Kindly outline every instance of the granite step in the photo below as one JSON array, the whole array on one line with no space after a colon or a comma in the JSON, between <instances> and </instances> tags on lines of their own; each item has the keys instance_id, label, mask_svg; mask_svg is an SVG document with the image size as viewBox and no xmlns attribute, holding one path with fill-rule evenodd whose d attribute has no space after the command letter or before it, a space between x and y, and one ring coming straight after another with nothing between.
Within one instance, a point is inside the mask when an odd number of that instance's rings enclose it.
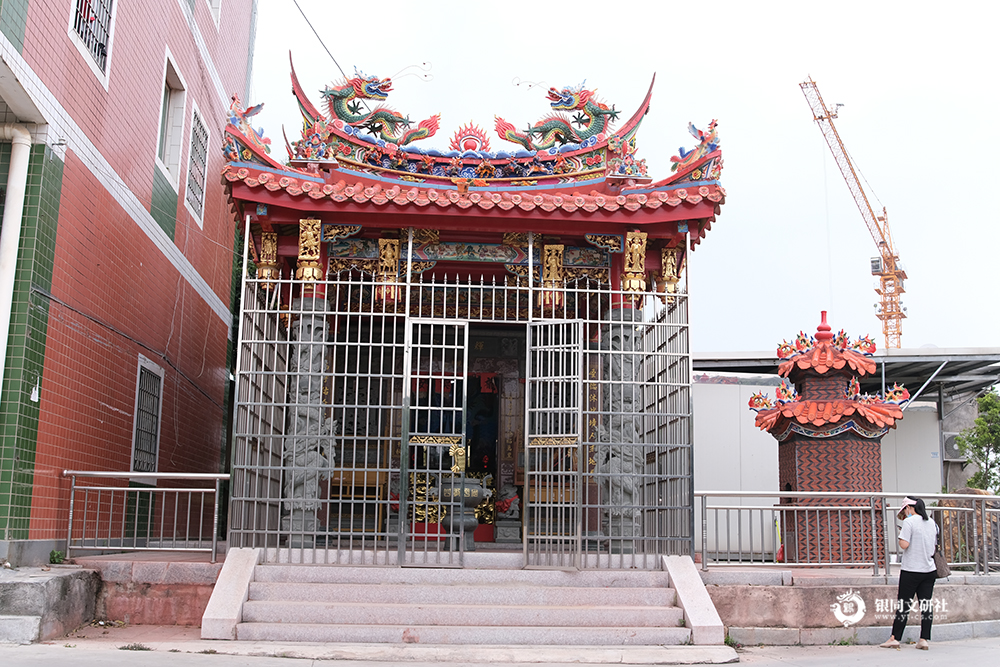
<instances>
[{"instance_id":1,"label":"granite step","mask_svg":"<svg viewBox=\"0 0 1000 667\"><path fill-rule=\"evenodd\" d=\"M536 586L521 584L477 585L414 585L267 583L251 582L248 601L349 602L364 601L371 604L461 604L595 606L611 604L617 605L662 607L675 605L675 592L668 588L607 588L555 586Z\"/></svg>"},{"instance_id":2,"label":"granite step","mask_svg":"<svg viewBox=\"0 0 1000 667\"><path fill-rule=\"evenodd\" d=\"M471 644L486 645L597 645L601 646L676 645L689 643L691 638L690 629L679 627L603 627L476 626L384 625L371 626L357 625L278 623L239 623L237 627L237 641L278 641L324 643L353 643L463 645Z\"/></svg>"},{"instance_id":3,"label":"granite step","mask_svg":"<svg viewBox=\"0 0 1000 667\"><path fill-rule=\"evenodd\" d=\"M591 627L606 626L638 628L643 627L679 627L684 614L679 608L617 605L578 606L422 604L307 603L298 601L276 602L249 601L243 606L243 623L274 623L311 624L322 618L323 624L342 625L393 625L512 626Z\"/></svg>"},{"instance_id":4,"label":"granite step","mask_svg":"<svg viewBox=\"0 0 1000 667\"><path fill-rule=\"evenodd\" d=\"M691 630L683 627L684 617L665 571L586 570L582 571L497 569L381 568L342 566L257 565L235 634L240 641L261 641L393 643L515 645L573 645L643 646L690 643Z\"/></svg>"},{"instance_id":5,"label":"granite step","mask_svg":"<svg viewBox=\"0 0 1000 667\"><path fill-rule=\"evenodd\" d=\"M265 583L313 583L410 585L419 584L453 585L458 584L507 584L520 583L542 586L636 588L668 587L669 579L665 572L646 570L590 570L576 571L509 569L372 568L366 567L315 565L269 565L258 566L255 571L255 581Z\"/></svg>"}]
</instances>

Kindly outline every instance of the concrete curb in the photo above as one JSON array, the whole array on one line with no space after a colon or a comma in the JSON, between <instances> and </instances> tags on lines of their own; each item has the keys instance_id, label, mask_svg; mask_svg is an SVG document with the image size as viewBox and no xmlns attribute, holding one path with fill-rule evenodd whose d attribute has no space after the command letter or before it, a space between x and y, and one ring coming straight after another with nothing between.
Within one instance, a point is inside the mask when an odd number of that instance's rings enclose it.
<instances>
[{"instance_id":1,"label":"concrete curb","mask_svg":"<svg viewBox=\"0 0 1000 667\"><path fill-rule=\"evenodd\" d=\"M847 575L841 574L826 576L789 569L762 569L756 570L715 568L717 569L699 570L699 576L706 585L789 586L814 587L852 587L885 585L898 586L899 574L863 575ZM975 575L959 572L937 581L937 585L960 585L995 586L1000 585L1000 574L989 574Z\"/></svg>"},{"instance_id":2,"label":"concrete curb","mask_svg":"<svg viewBox=\"0 0 1000 667\"><path fill-rule=\"evenodd\" d=\"M676 591L678 605L684 610L685 625L691 630L693 643L698 646L723 644L725 639L725 630L721 619L690 556L663 556L662 569L668 572L671 587Z\"/></svg>"},{"instance_id":3,"label":"concrete curb","mask_svg":"<svg viewBox=\"0 0 1000 667\"><path fill-rule=\"evenodd\" d=\"M758 627L730 627L727 634L733 642L745 645L812 645L845 644L876 645L885 641L891 633L891 627L868 626L848 628L782 628ZM1000 636L1000 620L986 620L946 624L934 624L932 628L932 641L947 641ZM910 623L903 633L903 642L915 642L919 637L919 623L915 626Z\"/></svg>"},{"instance_id":4,"label":"concrete curb","mask_svg":"<svg viewBox=\"0 0 1000 667\"><path fill-rule=\"evenodd\" d=\"M202 639L236 640L236 625L242 621L243 606L248 598L250 584L253 580L255 568L261 562L262 550L254 548L235 548L227 552L226 559L202 619L201 635Z\"/></svg>"},{"instance_id":5,"label":"concrete curb","mask_svg":"<svg viewBox=\"0 0 1000 667\"><path fill-rule=\"evenodd\" d=\"M30 644L40 640L41 616L15 616L5 615L0 617L0 643L21 644Z\"/></svg>"},{"instance_id":6,"label":"concrete curb","mask_svg":"<svg viewBox=\"0 0 1000 667\"><path fill-rule=\"evenodd\" d=\"M151 641L136 637L136 641L159 653L174 651L184 654L195 654L210 651L217 655L291 658L355 663L366 662L385 664L457 664L466 665L489 664L517 664L664 665L687 664L723 664L740 662L736 650L728 646L607 646L561 645L537 646L483 645L359 644L327 644L284 642L269 642ZM116 651L123 642L77 642L77 647L90 651Z\"/></svg>"}]
</instances>

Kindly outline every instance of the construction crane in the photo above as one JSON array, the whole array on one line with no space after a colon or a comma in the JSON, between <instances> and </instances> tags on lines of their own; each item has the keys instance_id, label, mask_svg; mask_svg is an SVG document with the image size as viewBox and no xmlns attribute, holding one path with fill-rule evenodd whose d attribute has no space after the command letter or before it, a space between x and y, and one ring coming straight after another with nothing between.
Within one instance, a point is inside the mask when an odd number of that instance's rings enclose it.
<instances>
[{"instance_id":1,"label":"construction crane","mask_svg":"<svg viewBox=\"0 0 1000 667\"><path fill-rule=\"evenodd\" d=\"M827 108L816 84L810 77L807 81L800 83L800 87L812 111L814 119L817 123L849 188L881 255L871 259L871 274L879 277L880 285L875 291L880 295L880 302L877 306L877 317L881 320L886 348L901 348L902 321L907 316L901 304L901 295L905 292L904 282L907 277L894 248L886 211L884 206L880 217L875 214L859 181L855 168L833 123L840 105L836 105L832 112Z\"/></svg>"}]
</instances>

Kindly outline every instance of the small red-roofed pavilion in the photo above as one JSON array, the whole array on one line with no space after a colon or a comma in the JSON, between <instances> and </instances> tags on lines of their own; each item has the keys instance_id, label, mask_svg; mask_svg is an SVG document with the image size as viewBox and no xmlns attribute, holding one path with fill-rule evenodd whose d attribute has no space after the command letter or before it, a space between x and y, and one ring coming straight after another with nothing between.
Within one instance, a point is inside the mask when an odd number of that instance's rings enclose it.
<instances>
[{"instance_id":1,"label":"small red-roofed pavilion","mask_svg":"<svg viewBox=\"0 0 1000 667\"><path fill-rule=\"evenodd\" d=\"M782 383L775 401L756 395L750 405L757 413L755 424L779 440L779 481L782 493L802 492L875 493L882 491L881 439L902 415L901 405L910 395L897 386L884 397L860 395L857 377L873 373L876 367L870 356L875 346L867 336L852 343L843 331L834 336L824 310L814 338L802 333L791 343L784 342L778 347L779 374L793 382L794 391ZM789 506L783 525L784 554L787 562L839 564L872 563L875 543L880 563L884 558L884 534L877 528L873 540L872 499L795 498L784 497L781 504ZM849 509L861 505L865 510Z\"/></svg>"}]
</instances>

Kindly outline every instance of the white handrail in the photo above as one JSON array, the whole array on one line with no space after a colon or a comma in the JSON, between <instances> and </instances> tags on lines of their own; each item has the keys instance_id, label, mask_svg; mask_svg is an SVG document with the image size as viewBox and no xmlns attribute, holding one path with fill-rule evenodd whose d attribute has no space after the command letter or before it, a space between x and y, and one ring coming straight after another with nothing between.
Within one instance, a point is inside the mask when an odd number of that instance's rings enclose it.
<instances>
[{"instance_id":1,"label":"white handrail","mask_svg":"<svg viewBox=\"0 0 1000 667\"><path fill-rule=\"evenodd\" d=\"M92 471L70 470L64 470L62 476L67 477L71 476L86 477L137 479L181 479L228 480L231 476L227 473L200 473L126 472Z\"/></svg>"},{"instance_id":2,"label":"white handrail","mask_svg":"<svg viewBox=\"0 0 1000 667\"><path fill-rule=\"evenodd\" d=\"M108 471L64 470L62 476L71 478L66 547L67 556L74 550L100 550L109 549L117 551L210 551L213 564L217 559L219 520L219 507L222 482L231 479L228 473L165 473L161 472L147 473ZM174 533L169 547L153 547L147 544L142 547L137 546L137 535L132 536L132 544L127 546L125 533L127 525L124 516L125 508L129 503L129 493L135 494L135 507L139 507L139 494L148 494L151 508L153 493L165 498L167 494L187 495L189 500L195 495L200 496L203 509L205 495L214 494L212 510L211 545L210 549L189 546L177 547L176 522L178 518L176 502L172 526ZM89 506L89 491L96 491L99 505L102 494L109 493L113 503L116 494L124 494L122 510L121 534L118 538L118 544L99 546L74 545L73 534L76 497L78 491L83 491L84 514ZM139 488L119 486L77 486L77 478L108 479L124 479L132 481L185 480L208 481L213 482L213 488L176 488L151 486L147 488ZM80 540L86 541L87 525L88 518L84 515L83 536ZM197 541L201 542L203 525L199 523ZM164 529L165 517L161 517L160 530ZM139 521L137 516L132 527L138 529ZM183 543L190 545L191 541L186 535ZM94 540L100 537L95 533Z\"/></svg>"}]
</instances>

